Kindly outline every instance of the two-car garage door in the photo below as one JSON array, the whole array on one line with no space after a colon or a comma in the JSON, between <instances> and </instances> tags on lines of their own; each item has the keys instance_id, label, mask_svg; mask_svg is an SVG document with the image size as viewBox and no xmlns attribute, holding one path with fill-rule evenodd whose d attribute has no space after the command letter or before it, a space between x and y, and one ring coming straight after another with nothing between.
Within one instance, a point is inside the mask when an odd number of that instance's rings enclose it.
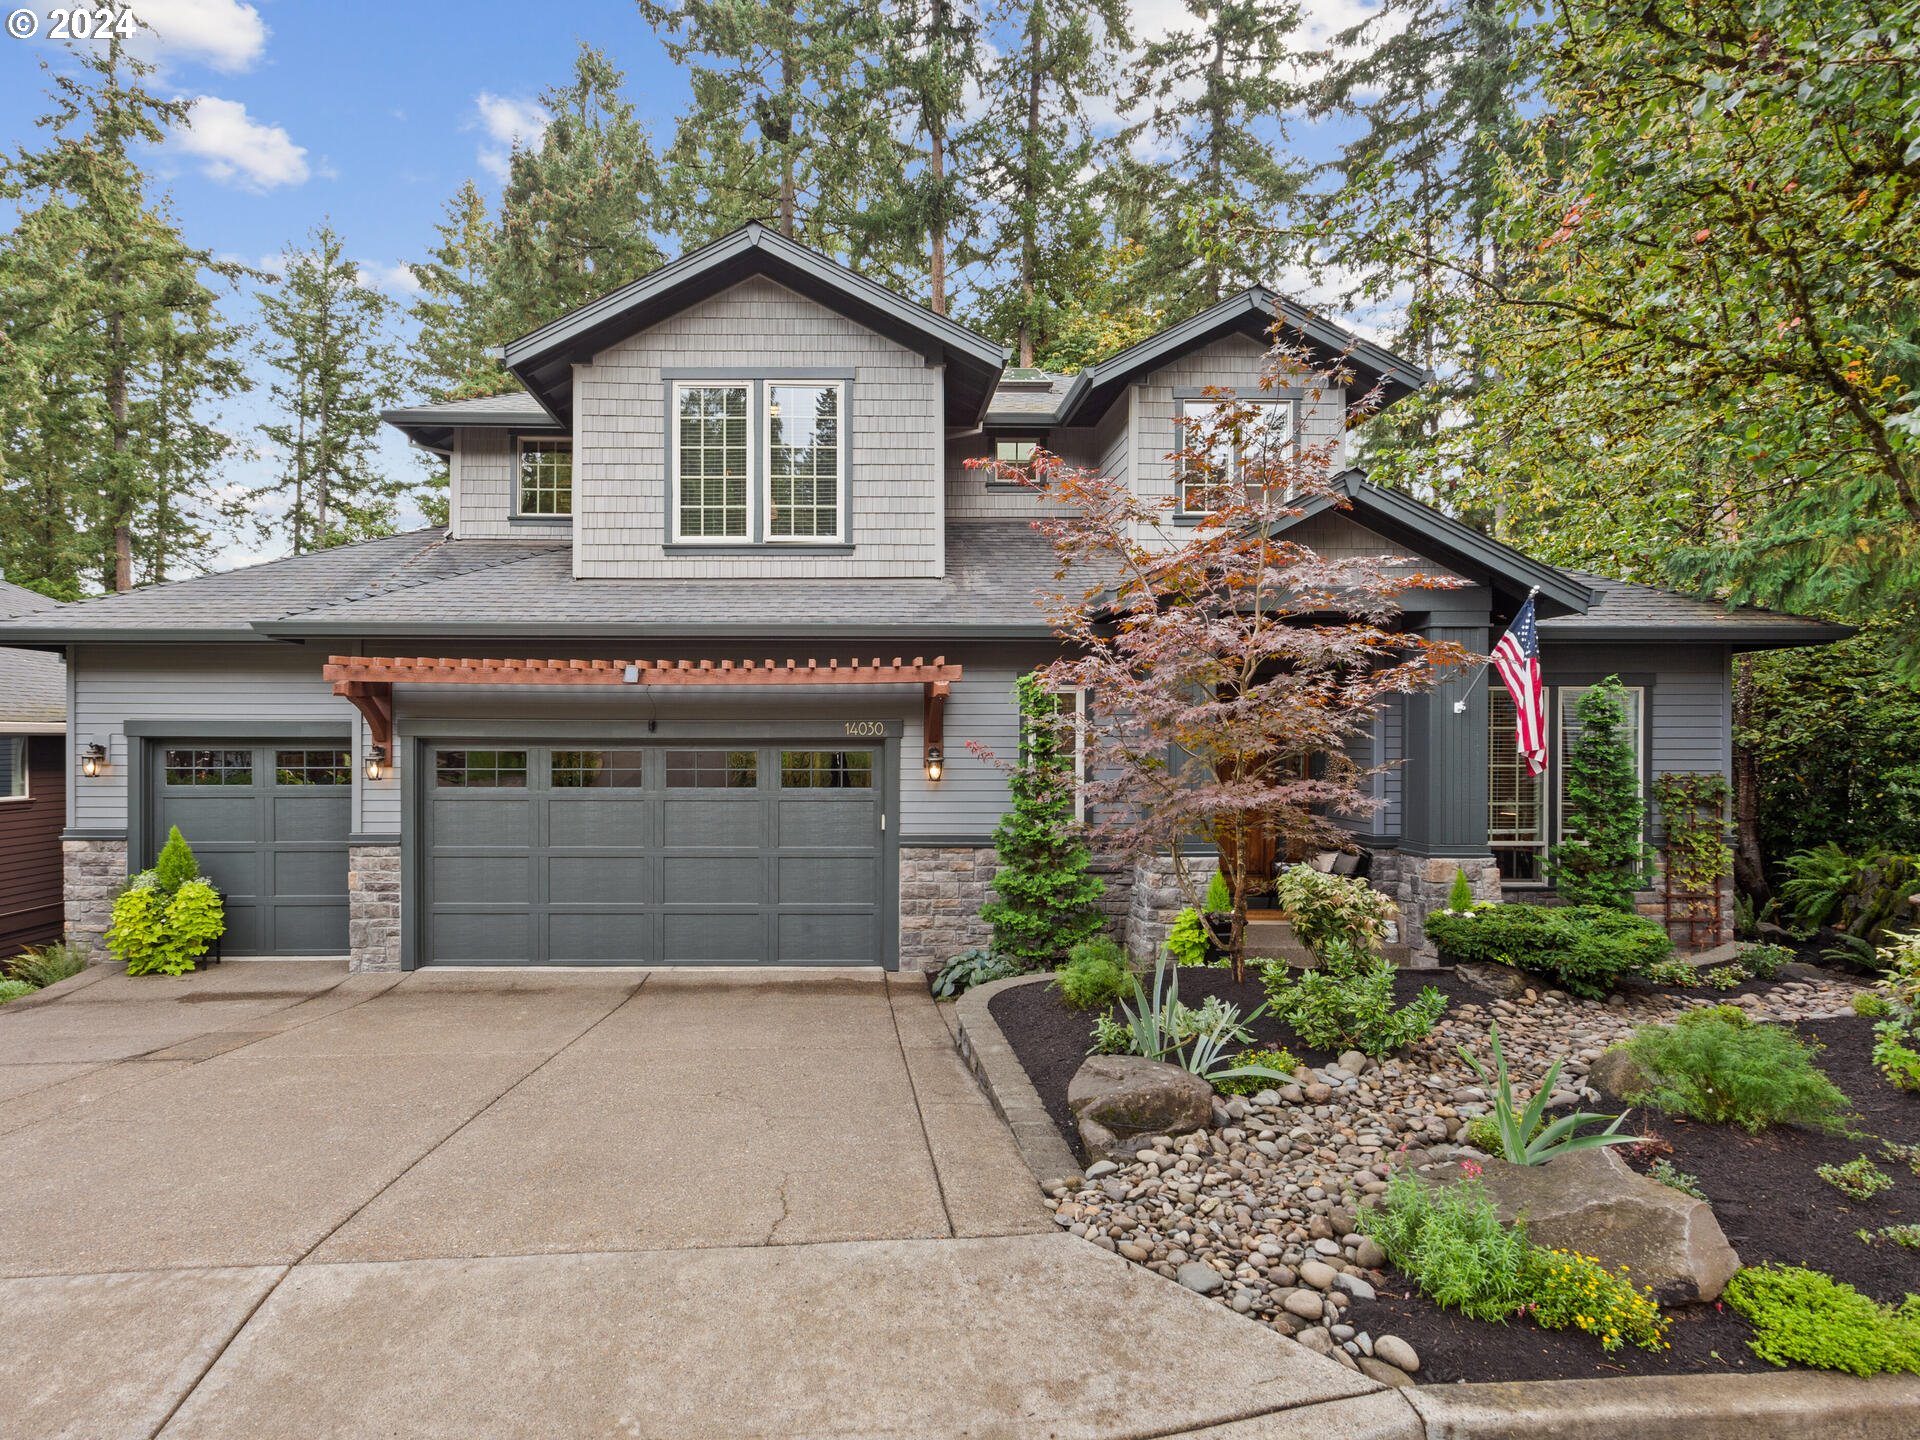
<instances>
[{"instance_id":1,"label":"two-car garage door","mask_svg":"<svg viewBox=\"0 0 1920 1440\"><path fill-rule=\"evenodd\" d=\"M420 958L424 963L878 963L882 947L883 777L879 750L798 748L777 744L607 742L576 747L489 742L483 745L435 744L424 746L422 825L424 922Z\"/></svg>"}]
</instances>

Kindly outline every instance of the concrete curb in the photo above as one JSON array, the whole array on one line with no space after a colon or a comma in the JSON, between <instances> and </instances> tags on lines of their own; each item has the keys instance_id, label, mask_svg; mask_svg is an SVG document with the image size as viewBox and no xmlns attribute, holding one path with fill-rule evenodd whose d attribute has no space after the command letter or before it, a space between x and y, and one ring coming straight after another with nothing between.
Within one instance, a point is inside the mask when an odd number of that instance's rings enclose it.
<instances>
[{"instance_id":1,"label":"concrete curb","mask_svg":"<svg viewBox=\"0 0 1920 1440\"><path fill-rule=\"evenodd\" d=\"M1084 1176L1080 1165L1055 1126L1007 1040L988 1012L992 997L1011 988L1051 981L1050 973L1001 979L966 991L954 1004L955 1038L960 1054L979 1080L995 1110L1011 1130L1020 1153L1042 1191L1078 1183Z\"/></svg>"},{"instance_id":2,"label":"concrete curb","mask_svg":"<svg viewBox=\"0 0 1920 1440\"><path fill-rule=\"evenodd\" d=\"M1398 1392L1421 1418L1428 1440L1616 1440L1622 1436L1686 1435L1687 1440L1754 1440L1818 1435L1823 1440L1905 1440L1915 1434L1920 1412L1920 1376L1887 1376L1867 1380L1825 1372L1772 1373L1521 1382L1414 1387Z\"/></svg>"},{"instance_id":3,"label":"concrete curb","mask_svg":"<svg viewBox=\"0 0 1920 1440\"><path fill-rule=\"evenodd\" d=\"M91 965L74 975L42 989L23 996L0 1007L0 1014L23 1011L54 1002L68 995L115 974L122 973L120 965L116 963Z\"/></svg>"}]
</instances>

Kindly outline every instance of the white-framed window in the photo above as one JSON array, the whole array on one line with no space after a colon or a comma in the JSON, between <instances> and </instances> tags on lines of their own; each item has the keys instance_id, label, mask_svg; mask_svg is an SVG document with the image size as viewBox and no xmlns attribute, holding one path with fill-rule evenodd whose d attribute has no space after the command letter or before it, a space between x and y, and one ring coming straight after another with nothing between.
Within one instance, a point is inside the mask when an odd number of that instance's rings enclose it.
<instances>
[{"instance_id":1,"label":"white-framed window","mask_svg":"<svg viewBox=\"0 0 1920 1440\"><path fill-rule=\"evenodd\" d=\"M1071 768L1073 784L1073 817L1076 823L1085 823L1086 806L1088 693L1084 687L1071 686L1050 691L1058 702L1061 713L1070 717L1071 737Z\"/></svg>"},{"instance_id":2,"label":"white-framed window","mask_svg":"<svg viewBox=\"0 0 1920 1440\"><path fill-rule=\"evenodd\" d=\"M838 381L769 381L765 387L767 454L766 504L767 541L839 541L842 531L842 486L845 473L844 419L845 385Z\"/></svg>"},{"instance_id":3,"label":"white-framed window","mask_svg":"<svg viewBox=\"0 0 1920 1440\"><path fill-rule=\"evenodd\" d=\"M0 802L29 799L28 740L23 736L0 736Z\"/></svg>"},{"instance_id":4,"label":"white-framed window","mask_svg":"<svg viewBox=\"0 0 1920 1440\"><path fill-rule=\"evenodd\" d=\"M1554 688L1558 741L1551 751L1558 763L1559 779L1554 788L1556 805L1556 839L1563 842L1575 837L1566 824L1566 759L1581 730L1576 713L1579 700L1592 686L1561 686ZM1632 745L1636 783L1644 803L1646 788L1646 693L1643 686L1626 686L1622 692L1626 712L1624 730Z\"/></svg>"},{"instance_id":5,"label":"white-framed window","mask_svg":"<svg viewBox=\"0 0 1920 1440\"><path fill-rule=\"evenodd\" d=\"M521 436L516 439L516 459L518 514L527 517L566 517L572 514L572 440L567 438Z\"/></svg>"},{"instance_id":6,"label":"white-framed window","mask_svg":"<svg viewBox=\"0 0 1920 1440\"><path fill-rule=\"evenodd\" d=\"M1516 710L1511 696L1502 685L1493 684L1489 693L1488 720L1489 725L1488 844L1505 884L1545 884L1548 842L1547 805L1549 776L1558 773L1550 758L1547 772L1534 776L1516 747Z\"/></svg>"},{"instance_id":7,"label":"white-framed window","mask_svg":"<svg viewBox=\"0 0 1920 1440\"><path fill-rule=\"evenodd\" d=\"M674 539L688 543L741 542L751 538L752 442L750 419L751 385L743 382L685 383L674 385L673 475Z\"/></svg>"},{"instance_id":8,"label":"white-framed window","mask_svg":"<svg viewBox=\"0 0 1920 1440\"><path fill-rule=\"evenodd\" d=\"M1034 437L1003 436L996 439L994 458L998 464L1014 466L1024 466L1031 463L1034 453L1039 447L1039 440Z\"/></svg>"},{"instance_id":9,"label":"white-framed window","mask_svg":"<svg viewBox=\"0 0 1920 1440\"><path fill-rule=\"evenodd\" d=\"M1250 469L1257 473L1285 461L1295 442L1295 403L1290 399L1184 400L1179 408L1183 421L1177 439L1182 458L1178 467L1179 507L1182 514L1203 514L1218 507L1222 488L1245 481ZM1251 415L1242 425L1216 431L1215 427L1221 411L1246 410Z\"/></svg>"}]
</instances>

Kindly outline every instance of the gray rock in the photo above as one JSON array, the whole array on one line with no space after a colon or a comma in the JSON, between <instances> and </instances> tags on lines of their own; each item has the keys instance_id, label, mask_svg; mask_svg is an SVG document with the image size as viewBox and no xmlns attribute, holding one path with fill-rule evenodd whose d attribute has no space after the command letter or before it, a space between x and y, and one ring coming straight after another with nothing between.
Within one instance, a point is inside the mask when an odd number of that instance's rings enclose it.
<instances>
[{"instance_id":1,"label":"gray rock","mask_svg":"<svg viewBox=\"0 0 1920 1440\"><path fill-rule=\"evenodd\" d=\"M1483 1183L1503 1219L1510 1222L1525 1214L1530 1239L1549 1248L1565 1248L1592 1255L1609 1268L1627 1265L1638 1282L1650 1286L1661 1305L1715 1300L1740 1263L1707 1203L1668 1188L1632 1170L1613 1147L1567 1154L1542 1166L1521 1167L1494 1160L1484 1162ZM1450 1184L1462 1177L1458 1161L1450 1159L1422 1168L1422 1177Z\"/></svg>"},{"instance_id":2,"label":"gray rock","mask_svg":"<svg viewBox=\"0 0 1920 1440\"><path fill-rule=\"evenodd\" d=\"M1084 1173L1084 1178L1091 1181L1095 1181L1113 1173L1119 1168L1116 1164L1109 1160L1102 1160L1089 1165Z\"/></svg>"},{"instance_id":3,"label":"gray rock","mask_svg":"<svg viewBox=\"0 0 1920 1440\"><path fill-rule=\"evenodd\" d=\"M1474 962L1455 965L1455 974L1474 988L1490 996L1501 999L1510 999L1523 994L1529 986L1523 973L1508 966Z\"/></svg>"},{"instance_id":4,"label":"gray rock","mask_svg":"<svg viewBox=\"0 0 1920 1440\"><path fill-rule=\"evenodd\" d=\"M1324 1327L1312 1326L1297 1333L1295 1339L1302 1345L1316 1353L1330 1358L1336 1352L1336 1344L1330 1333Z\"/></svg>"},{"instance_id":5,"label":"gray rock","mask_svg":"<svg viewBox=\"0 0 1920 1440\"><path fill-rule=\"evenodd\" d=\"M1420 1361L1414 1347L1399 1337L1390 1334L1374 1338L1373 1345L1374 1356L1406 1374L1418 1373Z\"/></svg>"},{"instance_id":6,"label":"gray rock","mask_svg":"<svg viewBox=\"0 0 1920 1440\"><path fill-rule=\"evenodd\" d=\"M1588 1084L1606 1095L1623 1098L1641 1095L1650 1088L1646 1074L1622 1047L1605 1050L1591 1065L1587 1077Z\"/></svg>"},{"instance_id":7,"label":"gray rock","mask_svg":"<svg viewBox=\"0 0 1920 1440\"><path fill-rule=\"evenodd\" d=\"M1319 1321L1324 1313L1323 1303L1319 1295L1309 1290L1296 1289L1287 1293L1282 1300L1282 1308L1288 1313L1304 1320Z\"/></svg>"},{"instance_id":8,"label":"gray rock","mask_svg":"<svg viewBox=\"0 0 1920 1440\"><path fill-rule=\"evenodd\" d=\"M1363 1354L1355 1359L1356 1368L1369 1378L1389 1386L1401 1388L1412 1387L1415 1383L1410 1376L1396 1367L1377 1358Z\"/></svg>"},{"instance_id":9,"label":"gray rock","mask_svg":"<svg viewBox=\"0 0 1920 1440\"><path fill-rule=\"evenodd\" d=\"M1209 1266L1199 1262L1195 1261L1179 1265L1176 1276L1179 1285L1202 1294L1211 1294L1223 1287L1226 1282L1223 1276Z\"/></svg>"},{"instance_id":10,"label":"gray rock","mask_svg":"<svg viewBox=\"0 0 1920 1440\"><path fill-rule=\"evenodd\" d=\"M1339 1055L1338 1064L1344 1070L1356 1076L1365 1074L1373 1066L1373 1062L1363 1053L1356 1050L1350 1050Z\"/></svg>"},{"instance_id":11,"label":"gray rock","mask_svg":"<svg viewBox=\"0 0 1920 1440\"><path fill-rule=\"evenodd\" d=\"M1315 1289L1324 1291L1332 1287L1339 1273L1332 1267L1317 1259L1304 1260L1299 1268L1299 1275L1301 1280Z\"/></svg>"},{"instance_id":12,"label":"gray rock","mask_svg":"<svg viewBox=\"0 0 1920 1440\"><path fill-rule=\"evenodd\" d=\"M1139 1057L1098 1055L1087 1058L1068 1084L1068 1107L1075 1117L1091 1162L1131 1153L1140 1146L1126 1142L1206 1129L1213 1118L1214 1092L1208 1082L1180 1068Z\"/></svg>"},{"instance_id":13,"label":"gray rock","mask_svg":"<svg viewBox=\"0 0 1920 1440\"><path fill-rule=\"evenodd\" d=\"M1378 1297L1372 1285L1358 1277L1345 1274L1336 1274L1334 1284L1340 1289L1357 1299L1372 1300Z\"/></svg>"},{"instance_id":14,"label":"gray rock","mask_svg":"<svg viewBox=\"0 0 1920 1440\"><path fill-rule=\"evenodd\" d=\"M1370 1237L1363 1237L1354 1252L1354 1262L1369 1270L1377 1270L1386 1264L1387 1257L1382 1247Z\"/></svg>"}]
</instances>

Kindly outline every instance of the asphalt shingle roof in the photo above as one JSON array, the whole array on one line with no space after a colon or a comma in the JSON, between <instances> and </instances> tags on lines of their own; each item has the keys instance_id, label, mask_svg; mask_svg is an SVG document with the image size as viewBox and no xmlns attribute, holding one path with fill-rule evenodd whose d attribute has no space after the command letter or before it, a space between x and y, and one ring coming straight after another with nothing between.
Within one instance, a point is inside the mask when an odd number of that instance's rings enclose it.
<instances>
[{"instance_id":1,"label":"asphalt shingle roof","mask_svg":"<svg viewBox=\"0 0 1920 1440\"><path fill-rule=\"evenodd\" d=\"M1644 632L1708 633L1727 642L1797 640L1810 644L1836 640L1851 632L1846 626L1751 606L1729 607L1724 604L1664 588L1616 580L1587 572L1566 571L1594 592L1595 601L1585 613L1561 615L1539 621L1543 636L1568 639L1628 638Z\"/></svg>"},{"instance_id":2,"label":"asphalt shingle roof","mask_svg":"<svg viewBox=\"0 0 1920 1440\"><path fill-rule=\"evenodd\" d=\"M39 652L0 649L0 726L63 728L66 715L66 695L64 663L57 655ZM51 612L60 608L58 601L0 579L0 619Z\"/></svg>"}]
</instances>

